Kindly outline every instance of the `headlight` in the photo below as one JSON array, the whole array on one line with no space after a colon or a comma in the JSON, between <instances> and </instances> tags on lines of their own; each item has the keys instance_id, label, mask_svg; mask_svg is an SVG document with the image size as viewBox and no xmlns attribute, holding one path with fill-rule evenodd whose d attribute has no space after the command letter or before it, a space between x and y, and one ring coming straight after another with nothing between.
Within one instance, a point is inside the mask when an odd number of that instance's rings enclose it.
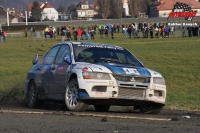
<instances>
[{"instance_id":1,"label":"headlight","mask_svg":"<svg viewBox=\"0 0 200 133\"><path fill-rule=\"evenodd\" d=\"M89 72L87 71L82 73L84 79L94 79L107 80L111 80L111 78L108 73L104 73L94 72Z\"/></svg>"},{"instance_id":2,"label":"headlight","mask_svg":"<svg viewBox=\"0 0 200 133\"><path fill-rule=\"evenodd\" d=\"M165 81L164 78L160 77L154 77L153 79L153 83L156 84L165 85Z\"/></svg>"}]
</instances>

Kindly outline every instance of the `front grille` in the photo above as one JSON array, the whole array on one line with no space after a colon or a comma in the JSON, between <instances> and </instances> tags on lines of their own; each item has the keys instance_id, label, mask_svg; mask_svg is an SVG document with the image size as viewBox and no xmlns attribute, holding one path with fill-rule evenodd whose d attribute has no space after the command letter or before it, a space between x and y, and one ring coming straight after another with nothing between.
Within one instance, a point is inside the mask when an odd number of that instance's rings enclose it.
<instances>
[{"instance_id":1,"label":"front grille","mask_svg":"<svg viewBox=\"0 0 200 133\"><path fill-rule=\"evenodd\" d=\"M146 83L150 83L150 77L140 77L128 76L114 75L113 75L115 79L119 81L132 82Z\"/></svg>"},{"instance_id":2,"label":"front grille","mask_svg":"<svg viewBox=\"0 0 200 133\"><path fill-rule=\"evenodd\" d=\"M145 94L145 90L141 89L136 89L130 88L120 87L119 90L119 97L127 96L131 96L136 97L144 98Z\"/></svg>"}]
</instances>

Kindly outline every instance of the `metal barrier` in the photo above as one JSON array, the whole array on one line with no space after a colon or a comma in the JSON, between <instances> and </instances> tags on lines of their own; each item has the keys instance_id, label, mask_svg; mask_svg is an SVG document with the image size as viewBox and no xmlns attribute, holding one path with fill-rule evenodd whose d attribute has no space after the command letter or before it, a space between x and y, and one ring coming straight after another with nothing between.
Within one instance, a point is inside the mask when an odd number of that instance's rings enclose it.
<instances>
[{"instance_id":1,"label":"metal barrier","mask_svg":"<svg viewBox=\"0 0 200 133\"><path fill-rule=\"evenodd\" d=\"M20 32L10 32L12 33L8 33L6 34L11 36L11 38L19 37L22 37L22 34L24 33Z\"/></svg>"},{"instance_id":2,"label":"metal barrier","mask_svg":"<svg viewBox=\"0 0 200 133\"><path fill-rule=\"evenodd\" d=\"M42 35L42 38L40 32L35 32L34 38L34 42L38 40L42 40L44 43L44 37Z\"/></svg>"}]
</instances>

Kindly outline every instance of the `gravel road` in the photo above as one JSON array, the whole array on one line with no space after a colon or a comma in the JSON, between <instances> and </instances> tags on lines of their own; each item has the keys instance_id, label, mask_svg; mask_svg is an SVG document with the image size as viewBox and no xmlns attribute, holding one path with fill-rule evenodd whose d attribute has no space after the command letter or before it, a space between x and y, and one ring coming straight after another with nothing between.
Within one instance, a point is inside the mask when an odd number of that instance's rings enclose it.
<instances>
[{"instance_id":1,"label":"gravel road","mask_svg":"<svg viewBox=\"0 0 200 133\"><path fill-rule=\"evenodd\" d=\"M156 115L142 114L137 111L133 110L132 107L120 107L112 106L109 112L103 113L95 112L92 106L85 112L75 112L65 111L61 105L55 104L47 104L41 109L30 109L26 107L22 104L5 104L0 103L0 133L145 133L143 132L150 133L200 133L200 112L189 111L179 110L170 110L164 109L161 113Z\"/></svg>"}]
</instances>

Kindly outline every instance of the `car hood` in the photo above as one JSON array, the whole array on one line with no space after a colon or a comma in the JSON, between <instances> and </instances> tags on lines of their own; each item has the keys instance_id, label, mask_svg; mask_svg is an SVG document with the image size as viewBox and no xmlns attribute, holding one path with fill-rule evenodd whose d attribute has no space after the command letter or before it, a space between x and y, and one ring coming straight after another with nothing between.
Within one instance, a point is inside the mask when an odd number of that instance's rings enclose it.
<instances>
[{"instance_id":1,"label":"car hood","mask_svg":"<svg viewBox=\"0 0 200 133\"><path fill-rule=\"evenodd\" d=\"M86 66L88 67L93 71L103 72L116 74L117 75L126 75L141 76L150 77L151 75L147 68L135 66L124 64L108 63L94 63L96 64L88 63L80 63L78 64Z\"/></svg>"},{"instance_id":2,"label":"car hood","mask_svg":"<svg viewBox=\"0 0 200 133\"><path fill-rule=\"evenodd\" d=\"M145 68L143 67L133 66L125 64L120 64L108 63L110 64L106 63L100 63L101 65L106 67L107 68L111 71L112 71L113 74L120 75L128 75L143 76L149 77L151 76L149 71Z\"/></svg>"}]
</instances>

